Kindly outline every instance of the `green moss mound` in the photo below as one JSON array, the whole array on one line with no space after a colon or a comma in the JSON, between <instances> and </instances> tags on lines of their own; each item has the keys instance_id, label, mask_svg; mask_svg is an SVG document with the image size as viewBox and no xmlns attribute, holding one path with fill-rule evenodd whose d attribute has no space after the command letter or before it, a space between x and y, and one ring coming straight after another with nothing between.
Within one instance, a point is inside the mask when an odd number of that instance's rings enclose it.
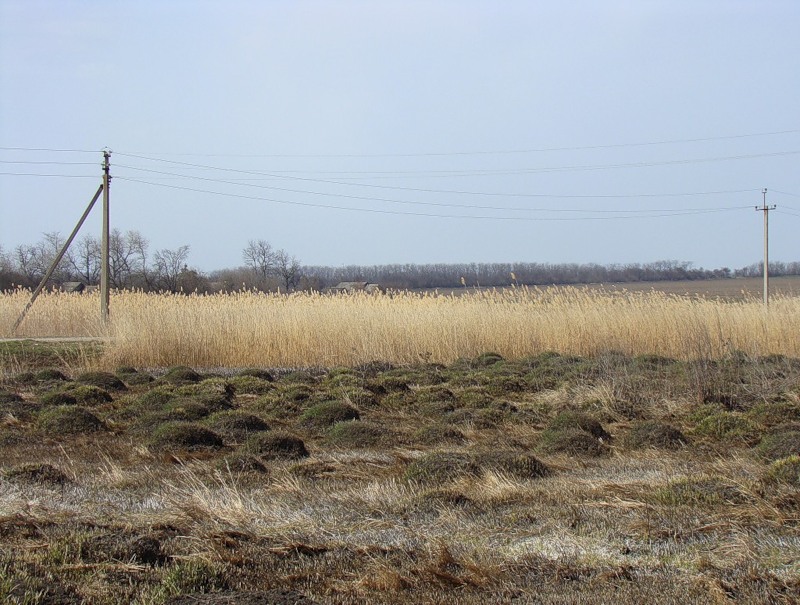
<instances>
[{"instance_id":1,"label":"green moss mound","mask_svg":"<svg viewBox=\"0 0 800 605\"><path fill-rule=\"evenodd\" d=\"M8 470L3 473L4 478L10 481L29 484L63 485L71 482L68 476L61 470L49 464L30 463L14 467Z\"/></svg>"},{"instance_id":2,"label":"green moss mound","mask_svg":"<svg viewBox=\"0 0 800 605\"><path fill-rule=\"evenodd\" d=\"M150 448L160 451L190 451L214 449L221 449L224 445L222 438L216 433L198 424L189 422L167 422L156 429L148 442Z\"/></svg>"},{"instance_id":3,"label":"green moss mound","mask_svg":"<svg viewBox=\"0 0 800 605\"><path fill-rule=\"evenodd\" d=\"M272 381L253 376L241 375L229 379L230 386L232 387L237 395L263 395L275 389Z\"/></svg>"},{"instance_id":4,"label":"green moss mound","mask_svg":"<svg viewBox=\"0 0 800 605\"><path fill-rule=\"evenodd\" d=\"M245 440L251 433L264 432L270 430L269 425L261 418L255 415L238 410L230 410L216 413L211 416L207 419L207 424L215 431L227 438L239 442Z\"/></svg>"},{"instance_id":5,"label":"green moss mound","mask_svg":"<svg viewBox=\"0 0 800 605\"><path fill-rule=\"evenodd\" d=\"M633 425L623 439L623 445L630 449L644 449L649 448L672 449L678 449L683 447L688 444L688 440L680 430L666 423L652 420L638 422Z\"/></svg>"},{"instance_id":6,"label":"green moss mound","mask_svg":"<svg viewBox=\"0 0 800 605\"><path fill-rule=\"evenodd\" d=\"M466 438L461 431L451 426L440 424L432 424L419 429L412 434L412 439L414 443L425 445L459 445L466 442Z\"/></svg>"},{"instance_id":7,"label":"green moss mound","mask_svg":"<svg viewBox=\"0 0 800 605\"><path fill-rule=\"evenodd\" d=\"M351 420L358 420L361 414L353 406L341 401L327 401L312 406L305 411L301 416L300 420L304 425L319 428L328 427L336 423Z\"/></svg>"},{"instance_id":8,"label":"green moss mound","mask_svg":"<svg viewBox=\"0 0 800 605\"><path fill-rule=\"evenodd\" d=\"M172 384L182 384L195 383L202 380L202 376L191 368L186 366L176 366L169 368L165 374L158 379L161 382Z\"/></svg>"},{"instance_id":9,"label":"green moss mound","mask_svg":"<svg viewBox=\"0 0 800 605\"><path fill-rule=\"evenodd\" d=\"M77 383L97 387L109 391L126 391L127 387L118 377L113 374L106 372L95 371L83 373L77 376L75 380Z\"/></svg>"},{"instance_id":10,"label":"green moss mound","mask_svg":"<svg viewBox=\"0 0 800 605\"><path fill-rule=\"evenodd\" d=\"M604 429L598 420L587 414L579 412L566 411L558 414L548 425L548 429L555 431L559 431L567 429L579 429L589 434L595 438L607 441L611 440L611 435Z\"/></svg>"},{"instance_id":11,"label":"green moss mound","mask_svg":"<svg viewBox=\"0 0 800 605\"><path fill-rule=\"evenodd\" d=\"M501 450L482 453L475 457L475 462L485 469L500 472L518 479L526 480L544 477L550 474L548 467L532 454Z\"/></svg>"},{"instance_id":12,"label":"green moss mound","mask_svg":"<svg viewBox=\"0 0 800 605\"><path fill-rule=\"evenodd\" d=\"M113 401L113 397L105 390L99 387L81 384L68 389L67 393L73 397L79 405L94 406L100 405Z\"/></svg>"},{"instance_id":13,"label":"green moss mound","mask_svg":"<svg viewBox=\"0 0 800 605\"><path fill-rule=\"evenodd\" d=\"M329 428L326 434L326 440L335 446L351 448L367 448L390 443L393 439L393 433L378 425L357 420L346 421L338 422Z\"/></svg>"},{"instance_id":14,"label":"green moss mound","mask_svg":"<svg viewBox=\"0 0 800 605\"><path fill-rule=\"evenodd\" d=\"M404 476L407 480L427 484L440 484L449 482L465 476L478 476L481 471L480 465L476 463L469 454L456 452L433 452L424 455L410 463L405 472Z\"/></svg>"},{"instance_id":15,"label":"green moss mound","mask_svg":"<svg viewBox=\"0 0 800 605\"><path fill-rule=\"evenodd\" d=\"M72 435L94 433L104 429L104 423L96 416L84 408L77 406L72 405L68 406L57 406L45 410L39 415L38 426L45 433L51 435Z\"/></svg>"},{"instance_id":16,"label":"green moss mound","mask_svg":"<svg viewBox=\"0 0 800 605\"><path fill-rule=\"evenodd\" d=\"M751 444L758 439L759 429L755 423L742 413L723 410L709 413L698 422L694 429L694 435L724 442L737 442L747 444Z\"/></svg>"},{"instance_id":17,"label":"green moss mound","mask_svg":"<svg viewBox=\"0 0 800 605\"><path fill-rule=\"evenodd\" d=\"M270 382L274 382L274 377L272 373L264 369L252 368L247 368L238 372L237 375L239 377L251 377Z\"/></svg>"},{"instance_id":18,"label":"green moss mound","mask_svg":"<svg viewBox=\"0 0 800 605\"><path fill-rule=\"evenodd\" d=\"M295 460L308 457L309 453L302 439L288 433L277 432L273 433L260 433L249 436L241 448L241 452L254 455L265 460Z\"/></svg>"},{"instance_id":19,"label":"green moss mound","mask_svg":"<svg viewBox=\"0 0 800 605\"><path fill-rule=\"evenodd\" d=\"M39 401L44 406L53 406L76 405L78 402L77 398L69 391L64 391L59 390L47 392L40 396Z\"/></svg>"},{"instance_id":20,"label":"green moss mound","mask_svg":"<svg viewBox=\"0 0 800 605\"><path fill-rule=\"evenodd\" d=\"M540 436L537 448L540 452L552 454L566 454L580 456L601 456L609 453L609 446L591 434L577 427L568 427L559 429L546 429Z\"/></svg>"},{"instance_id":21,"label":"green moss mound","mask_svg":"<svg viewBox=\"0 0 800 605\"><path fill-rule=\"evenodd\" d=\"M0 389L0 404L14 403L23 401L23 398L19 394Z\"/></svg>"},{"instance_id":22,"label":"green moss mound","mask_svg":"<svg viewBox=\"0 0 800 605\"><path fill-rule=\"evenodd\" d=\"M770 434L764 436L756 447L756 451L758 455L765 459L773 461L783 458L800 455L800 428L793 425L789 425L785 427L779 426Z\"/></svg>"},{"instance_id":23,"label":"green moss mound","mask_svg":"<svg viewBox=\"0 0 800 605\"><path fill-rule=\"evenodd\" d=\"M787 485L796 488L800 488L800 456L796 455L792 455L787 457L776 460L770 465L765 475L764 480L766 483Z\"/></svg>"},{"instance_id":24,"label":"green moss mound","mask_svg":"<svg viewBox=\"0 0 800 605\"><path fill-rule=\"evenodd\" d=\"M116 376L127 385L134 386L139 386L148 384L154 381L154 378L148 373L139 371L135 368L128 366L122 366L116 370Z\"/></svg>"}]
</instances>

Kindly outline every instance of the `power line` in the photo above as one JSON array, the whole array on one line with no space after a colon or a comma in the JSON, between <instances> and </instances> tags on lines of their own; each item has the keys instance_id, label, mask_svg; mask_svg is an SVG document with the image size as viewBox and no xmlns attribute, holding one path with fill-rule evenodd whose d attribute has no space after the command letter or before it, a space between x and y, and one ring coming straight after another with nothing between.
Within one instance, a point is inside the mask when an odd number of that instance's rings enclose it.
<instances>
[{"instance_id":1,"label":"power line","mask_svg":"<svg viewBox=\"0 0 800 605\"><path fill-rule=\"evenodd\" d=\"M537 208L472 205L452 203L412 201L376 197L293 189L247 183L242 183L192 175L184 175L131 166L117 165L117 167L138 170L181 178L198 180L220 184L234 185L285 192L371 201L377 201L398 204L460 208L483 210L497 210L535 212L577 212L612 213L616 214L631 213L671 212L677 210L691 211L698 210L710 210L706 208L678 209L660 209L638 210L634 209L622 210L602 210ZM740 206L736 207L716 208L712 210L728 210L749 208L749 206ZM548 197L541 194L533 194L532 197Z\"/></svg>"},{"instance_id":2,"label":"power line","mask_svg":"<svg viewBox=\"0 0 800 605\"><path fill-rule=\"evenodd\" d=\"M552 166L548 167L513 169L448 170L430 171L273 171L267 172L247 171L195 164L120 152L117 155L150 161L163 162L203 169L239 172L279 178L308 178L291 176L293 174L361 174L357 177L339 176L343 180L365 179L364 175L376 175L365 177L372 179L401 178L415 177L440 178L511 175L516 174L533 174L554 172L587 171L630 168L638 168L715 162L720 161L742 160L795 155L800 154L800 150L790 150L769 153L672 160L595 165Z\"/></svg>"},{"instance_id":3,"label":"power line","mask_svg":"<svg viewBox=\"0 0 800 605\"><path fill-rule=\"evenodd\" d=\"M78 175L56 174L28 173L0 172L0 175L5 176L17 176L36 177L59 178L97 178L97 175Z\"/></svg>"},{"instance_id":4,"label":"power line","mask_svg":"<svg viewBox=\"0 0 800 605\"><path fill-rule=\"evenodd\" d=\"M800 198L800 195L793 193L786 192L772 189L771 192L777 193L793 197L797 197Z\"/></svg>"},{"instance_id":5,"label":"power line","mask_svg":"<svg viewBox=\"0 0 800 605\"><path fill-rule=\"evenodd\" d=\"M167 163L182 166L242 174L271 177L277 179L293 180L304 182L322 183L353 187L364 187L368 188L429 193L441 193L478 196L531 197L559 197L546 194L528 194L484 192L469 191L381 185L369 183L346 183L325 179L317 179L305 177L287 176L270 173L188 163L160 158L151 158L133 155L129 156L150 161ZM707 192L684 193L611 196L606 197L677 197L693 195L725 194L738 193L750 193L761 190L753 189L735 190ZM593 195L587 196L576 195L562 197L585 198L603 197Z\"/></svg>"},{"instance_id":6,"label":"power line","mask_svg":"<svg viewBox=\"0 0 800 605\"><path fill-rule=\"evenodd\" d=\"M97 162L75 162L53 161L30 161L8 160L0 160L0 164L31 165L97 165Z\"/></svg>"},{"instance_id":7,"label":"power line","mask_svg":"<svg viewBox=\"0 0 800 605\"><path fill-rule=\"evenodd\" d=\"M142 154L205 157L258 158L374 158L452 156L524 154L532 153L589 150L634 147L653 146L671 144L705 142L799 133L800 129L790 129L788 130L709 137L609 144L581 146L519 149L515 150L492 150L404 153L364 154L220 154L186 153L134 151L128 152Z\"/></svg>"},{"instance_id":8,"label":"power line","mask_svg":"<svg viewBox=\"0 0 800 605\"><path fill-rule=\"evenodd\" d=\"M45 148L14 147L0 147L0 150L5 151L15 151L38 152L46 152L69 153L97 153L102 150L71 149Z\"/></svg>"},{"instance_id":9,"label":"power line","mask_svg":"<svg viewBox=\"0 0 800 605\"><path fill-rule=\"evenodd\" d=\"M518 217L496 216L453 215L406 212L368 208L356 208L344 206L330 205L285 200L214 191L147 181L116 176L120 180L153 186L240 199L268 202L296 206L371 213L407 216L416 216L440 218L517 221L567 221L600 220L659 218L714 213L742 209L738 208L671 212L662 214L588 217Z\"/></svg>"}]
</instances>

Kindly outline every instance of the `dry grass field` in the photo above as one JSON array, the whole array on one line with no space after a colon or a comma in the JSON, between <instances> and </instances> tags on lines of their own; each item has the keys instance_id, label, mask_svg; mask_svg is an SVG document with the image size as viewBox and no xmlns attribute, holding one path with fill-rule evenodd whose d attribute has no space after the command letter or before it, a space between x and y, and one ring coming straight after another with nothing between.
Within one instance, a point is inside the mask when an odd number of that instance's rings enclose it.
<instances>
[{"instance_id":1,"label":"dry grass field","mask_svg":"<svg viewBox=\"0 0 800 605\"><path fill-rule=\"evenodd\" d=\"M99 301L91 296L46 294L20 329L27 336L97 336L105 341L0 341L0 602L17 604L160 605L422 603L663 604L800 603L800 297L777 294L767 314L756 297L719 297L579 288L512 289L453 296L423 294L167 296L123 292L112 297L112 323L104 328L97 320ZM25 292L0 297L0 328L7 332L25 302Z\"/></svg>"},{"instance_id":2,"label":"dry grass field","mask_svg":"<svg viewBox=\"0 0 800 605\"><path fill-rule=\"evenodd\" d=\"M367 365L303 371L196 372L185 366L150 372L122 366L113 373L76 369L89 353L73 345L4 343L15 350L19 371L6 373L0 385L0 603L170 604L541 603L788 604L800 601L800 361L782 357L751 358L738 353L719 360L679 361L657 356L602 355L576 358L549 353L512 361L492 353L447 364ZM60 358L74 369L51 367Z\"/></svg>"},{"instance_id":3,"label":"dry grass field","mask_svg":"<svg viewBox=\"0 0 800 605\"><path fill-rule=\"evenodd\" d=\"M39 298L17 333L21 336L43 337L109 336L102 362L107 370L120 365L156 367L184 364L196 367L244 367L249 366L292 367L351 365L377 360L406 364L426 361L446 364L490 350L512 360L548 351L576 355L595 355L612 350L630 355L655 354L678 359L715 359L739 351L754 357L775 354L800 357L800 297L776 293L767 314L758 298L727 299L673 294L661 292L556 287L543 289L511 288L499 291L479 291L457 296L411 293L333 295L298 293L289 296L251 292L209 296L123 292L112 296L110 326L101 326L96 296L50 293ZM27 298L27 292L0 295L0 330L8 335Z\"/></svg>"}]
</instances>

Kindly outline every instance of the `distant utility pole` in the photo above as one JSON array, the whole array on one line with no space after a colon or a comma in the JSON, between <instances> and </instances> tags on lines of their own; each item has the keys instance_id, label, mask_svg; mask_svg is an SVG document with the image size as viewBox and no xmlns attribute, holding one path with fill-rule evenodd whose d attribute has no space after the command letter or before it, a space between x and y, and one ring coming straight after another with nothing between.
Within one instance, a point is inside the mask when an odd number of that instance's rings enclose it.
<instances>
[{"instance_id":1,"label":"distant utility pole","mask_svg":"<svg viewBox=\"0 0 800 605\"><path fill-rule=\"evenodd\" d=\"M776 209L776 205L768 206L767 207L766 198L767 189L765 187L762 192L763 194L763 203L761 207L756 206L756 211L762 211L764 218L764 249L763 272L763 303L766 309L769 304L769 268L768 223L768 214L770 210Z\"/></svg>"},{"instance_id":2,"label":"distant utility pole","mask_svg":"<svg viewBox=\"0 0 800 605\"><path fill-rule=\"evenodd\" d=\"M109 282L109 252L110 248L109 231L109 207L110 161L111 151L107 149L103 151L104 158L103 167L103 201L101 251L101 276L100 283L101 305L101 319L104 324L108 323L109 315L110 283Z\"/></svg>"}]
</instances>

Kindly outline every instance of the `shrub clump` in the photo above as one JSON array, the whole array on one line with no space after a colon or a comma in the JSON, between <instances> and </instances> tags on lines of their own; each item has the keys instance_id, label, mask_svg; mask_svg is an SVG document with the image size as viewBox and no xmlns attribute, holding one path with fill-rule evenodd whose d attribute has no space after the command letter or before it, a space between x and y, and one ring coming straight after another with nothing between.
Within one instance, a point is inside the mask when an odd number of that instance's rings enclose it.
<instances>
[{"instance_id":1,"label":"shrub clump","mask_svg":"<svg viewBox=\"0 0 800 605\"><path fill-rule=\"evenodd\" d=\"M688 440L680 430L668 424L654 420L635 423L628 432L623 441L624 445L631 449L657 448L668 449L679 449L687 444Z\"/></svg>"},{"instance_id":2,"label":"shrub clump","mask_svg":"<svg viewBox=\"0 0 800 605\"><path fill-rule=\"evenodd\" d=\"M328 429L326 437L331 444L343 447L359 448L362 447L372 447L385 442L392 437L388 434L385 428L377 425L356 420L338 422Z\"/></svg>"},{"instance_id":3,"label":"shrub clump","mask_svg":"<svg viewBox=\"0 0 800 605\"><path fill-rule=\"evenodd\" d=\"M257 433L249 436L241 448L242 452L255 455L265 460L294 460L310 456L302 439L286 433L276 432L274 433Z\"/></svg>"},{"instance_id":4,"label":"shrub clump","mask_svg":"<svg viewBox=\"0 0 800 605\"><path fill-rule=\"evenodd\" d=\"M45 433L53 435L71 435L96 432L105 428L103 422L96 416L89 411L81 407L71 405L67 406L58 406L44 410L39 416L38 425Z\"/></svg>"},{"instance_id":5,"label":"shrub clump","mask_svg":"<svg viewBox=\"0 0 800 605\"><path fill-rule=\"evenodd\" d=\"M168 422L159 426L154 432L148 443L151 448L161 451L189 450L218 449L224 446L222 438L216 433L198 424L187 422Z\"/></svg>"},{"instance_id":6,"label":"shrub clump","mask_svg":"<svg viewBox=\"0 0 800 605\"><path fill-rule=\"evenodd\" d=\"M481 471L480 465L476 464L470 455L464 453L450 452L433 452L424 455L410 463L406 470L404 475L407 480L428 484L448 482L464 476L478 476Z\"/></svg>"},{"instance_id":7,"label":"shrub clump","mask_svg":"<svg viewBox=\"0 0 800 605\"><path fill-rule=\"evenodd\" d=\"M123 391L128 390L126 386L116 375L106 372L95 371L83 373L77 376L75 381L81 384L98 387L107 391Z\"/></svg>"},{"instance_id":8,"label":"shrub clump","mask_svg":"<svg viewBox=\"0 0 800 605\"><path fill-rule=\"evenodd\" d=\"M315 405L307 409L301 416L301 422L308 426L320 428L330 426L336 423L351 420L358 420L360 417L359 411L347 403L340 401L327 401Z\"/></svg>"}]
</instances>

